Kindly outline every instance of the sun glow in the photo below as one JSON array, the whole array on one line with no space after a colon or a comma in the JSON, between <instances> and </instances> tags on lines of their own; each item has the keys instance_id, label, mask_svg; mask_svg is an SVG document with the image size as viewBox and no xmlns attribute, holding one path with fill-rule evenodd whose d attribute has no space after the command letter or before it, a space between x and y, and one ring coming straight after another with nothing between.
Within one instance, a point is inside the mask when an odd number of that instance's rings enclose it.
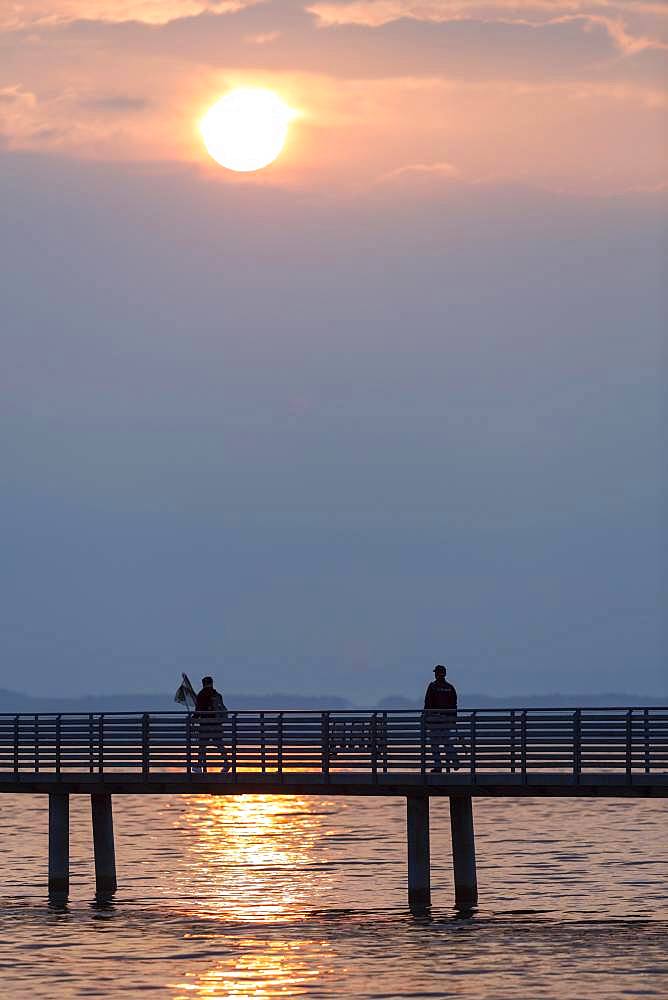
<instances>
[{"instance_id":1,"label":"sun glow","mask_svg":"<svg viewBox=\"0 0 668 1000\"><path fill-rule=\"evenodd\" d=\"M215 103L200 121L199 126L207 151L216 162L228 169L240 172L252 172L266 167L278 157L285 143L289 124L295 114L273 91L256 88L241 88L232 91Z\"/></svg>"}]
</instances>

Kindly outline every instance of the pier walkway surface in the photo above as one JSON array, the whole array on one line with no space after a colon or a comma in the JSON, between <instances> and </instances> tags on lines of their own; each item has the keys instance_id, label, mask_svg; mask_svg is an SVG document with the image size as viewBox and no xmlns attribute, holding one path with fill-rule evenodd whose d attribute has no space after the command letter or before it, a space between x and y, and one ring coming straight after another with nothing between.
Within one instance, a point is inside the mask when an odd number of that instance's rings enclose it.
<instances>
[{"instance_id":1,"label":"pier walkway surface","mask_svg":"<svg viewBox=\"0 0 668 1000\"><path fill-rule=\"evenodd\" d=\"M197 719L189 712L0 714L0 792L49 794L49 890L67 892L69 873L69 794L91 795L97 892L114 891L116 880L111 794L302 794L402 796L406 798L410 905L429 905L429 798L446 795L450 801L456 904L463 909L477 902L472 800L476 796L602 796L629 797L668 796L668 707L632 708L479 709L459 711L448 738L455 755L441 773L433 773L430 718L422 711L229 711L223 719ZM206 772L199 769L202 738L223 744L230 770L222 774L220 749L209 745Z\"/></svg>"}]
</instances>

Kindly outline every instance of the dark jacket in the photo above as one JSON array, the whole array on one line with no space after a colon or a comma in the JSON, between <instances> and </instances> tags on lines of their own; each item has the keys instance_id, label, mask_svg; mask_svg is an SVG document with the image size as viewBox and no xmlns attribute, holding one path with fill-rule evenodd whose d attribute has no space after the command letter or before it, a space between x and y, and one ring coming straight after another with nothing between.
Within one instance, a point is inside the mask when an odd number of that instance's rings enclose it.
<instances>
[{"instance_id":1,"label":"dark jacket","mask_svg":"<svg viewBox=\"0 0 668 1000\"><path fill-rule=\"evenodd\" d=\"M453 685L446 681L434 680L429 684L426 692L424 706L426 713L426 723L433 725L455 725L457 718L457 694Z\"/></svg>"},{"instance_id":2,"label":"dark jacket","mask_svg":"<svg viewBox=\"0 0 668 1000\"><path fill-rule=\"evenodd\" d=\"M212 687L203 687L196 697L196 704L194 716L195 719L215 723L221 723L227 716L227 711L222 696Z\"/></svg>"}]
</instances>

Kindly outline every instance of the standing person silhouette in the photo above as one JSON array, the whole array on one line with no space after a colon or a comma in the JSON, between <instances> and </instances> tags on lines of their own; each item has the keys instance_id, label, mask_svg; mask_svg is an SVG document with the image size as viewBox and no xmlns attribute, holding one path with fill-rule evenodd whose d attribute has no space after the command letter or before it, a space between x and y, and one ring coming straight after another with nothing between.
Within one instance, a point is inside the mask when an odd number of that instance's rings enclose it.
<instances>
[{"instance_id":1,"label":"standing person silhouette","mask_svg":"<svg viewBox=\"0 0 668 1000\"><path fill-rule=\"evenodd\" d=\"M194 773L207 773L207 748L211 744L217 748L223 760L222 773L227 773L230 769L227 751L223 738L223 724L227 716L227 710L221 694L215 690L212 676L205 676L202 680L202 688L196 697L196 704L193 719L197 725L199 749L198 756L198 766L192 769Z\"/></svg>"},{"instance_id":2,"label":"standing person silhouette","mask_svg":"<svg viewBox=\"0 0 668 1000\"><path fill-rule=\"evenodd\" d=\"M428 685L424 703L426 727L429 735L434 763L432 773L441 773L443 769L442 765L441 746L445 748L446 766L456 770L460 767L454 741L456 733L457 711L457 694L453 685L446 681L446 667L440 663L434 667L435 679Z\"/></svg>"}]
</instances>

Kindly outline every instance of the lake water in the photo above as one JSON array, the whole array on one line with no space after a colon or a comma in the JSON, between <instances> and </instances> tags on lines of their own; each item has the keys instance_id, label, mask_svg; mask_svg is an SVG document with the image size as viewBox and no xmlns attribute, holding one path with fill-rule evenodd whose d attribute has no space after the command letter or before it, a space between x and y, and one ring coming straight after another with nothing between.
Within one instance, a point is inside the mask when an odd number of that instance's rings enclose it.
<instances>
[{"instance_id":1,"label":"lake water","mask_svg":"<svg viewBox=\"0 0 668 1000\"><path fill-rule=\"evenodd\" d=\"M95 908L89 804L85 796L71 798L72 888L67 908L50 907L46 898L47 798L0 795L2 874L0 934L0 996L34 998L158 996L176 1000L295 997L332 998L450 997L529 1000L548 998L668 997L668 800L475 800L480 906L475 916L460 920L452 907L448 802L432 800L433 908L430 917L411 917L406 907L405 808L403 800L249 796L231 798L139 796L114 798L120 888L110 908Z\"/></svg>"}]
</instances>

